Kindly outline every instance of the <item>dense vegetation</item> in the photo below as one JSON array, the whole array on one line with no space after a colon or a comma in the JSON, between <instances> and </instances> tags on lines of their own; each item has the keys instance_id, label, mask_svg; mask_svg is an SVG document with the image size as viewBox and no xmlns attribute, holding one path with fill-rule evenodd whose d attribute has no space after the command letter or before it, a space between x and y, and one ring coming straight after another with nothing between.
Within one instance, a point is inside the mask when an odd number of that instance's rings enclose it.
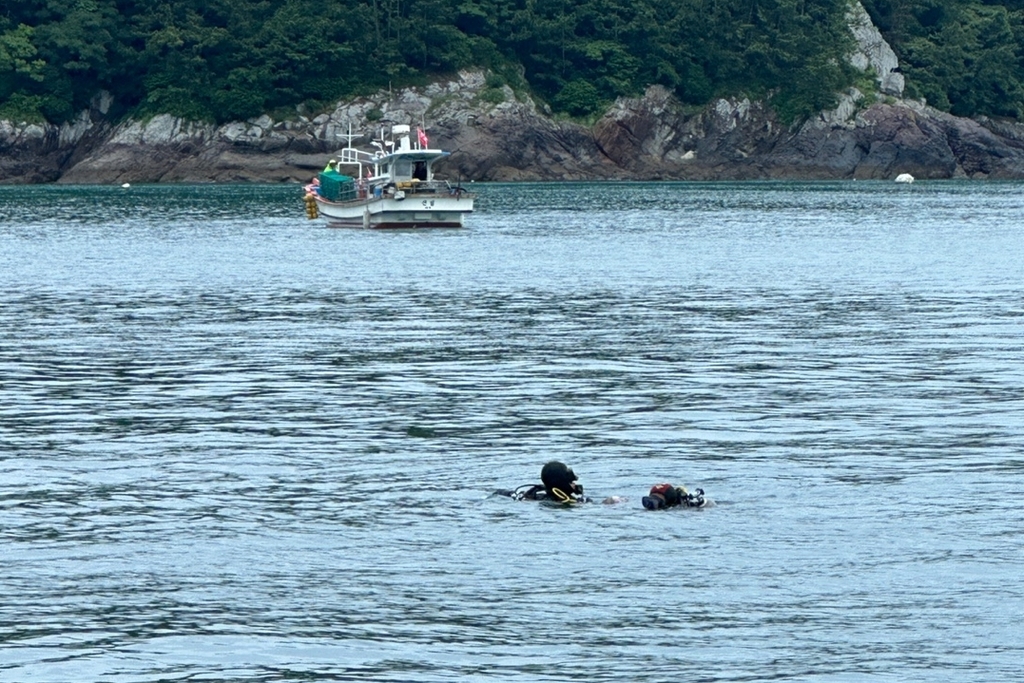
<instances>
[{"instance_id":1,"label":"dense vegetation","mask_svg":"<svg viewBox=\"0 0 1024 683\"><path fill-rule=\"evenodd\" d=\"M548 102L554 110L574 116L589 116L620 95L638 95L648 84L663 83L687 103L702 104L717 95L769 96L784 117L797 117L833 104L835 93L858 79L845 58L853 45L845 20L847 0L5 0L0 10L0 117L43 118L57 123L76 115L101 88L110 91L123 112L139 115L167 112L197 119L225 121L304 106L314 111L339 99L392 84L398 86L473 65L492 69L491 85L510 84ZM1022 115L1024 0L985 3L974 0L866 0L867 8L900 55L912 94L957 114Z\"/></svg>"},{"instance_id":2,"label":"dense vegetation","mask_svg":"<svg viewBox=\"0 0 1024 683\"><path fill-rule=\"evenodd\" d=\"M925 97L929 104L961 116L981 114L1019 118L1024 117L1024 0L864 0L864 5L897 54L907 81L906 97Z\"/></svg>"}]
</instances>

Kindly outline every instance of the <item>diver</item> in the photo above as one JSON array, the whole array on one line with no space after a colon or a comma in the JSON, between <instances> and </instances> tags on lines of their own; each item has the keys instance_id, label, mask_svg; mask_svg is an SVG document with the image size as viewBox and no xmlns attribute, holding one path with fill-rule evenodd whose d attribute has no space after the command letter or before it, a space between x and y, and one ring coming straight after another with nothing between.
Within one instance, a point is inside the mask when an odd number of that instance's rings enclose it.
<instances>
[{"instance_id":1,"label":"diver","mask_svg":"<svg viewBox=\"0 0 1024 683\"><path fill-rule=\"evenodd\" d=\"M710 500L705 498L704 489L698 488L692 493L683 487L676 487L668 483L662 483L652 487L648 495L643 497L641 502L644 508L652 510L681 506L691 508L701 508L710 504Z\"/></svg>"},{"instance_id":2,"label":"diver","mask_svg":"<svg viewBox=\"0 0 1024 683\"><path fill-rule=\"evenodd\" d=\"M541 471L542 484L523 485L513 490L502 490L494 491L495 495L509 496L515 500L543 500L566 504L573 504L591 501L583 495L583 487L578 482L578 478L571 468L558 461L550 461L544 465Z\"/></svg>"},{"instance_id":3,"label":"diver","mask_svg":"<svg viewBox=\"0 0 1024 683\"><path fill-rule=\"evenodd\" d=\"M528 484L520 486L512 490L496 490L493 495L509 496L514 500L532 500L545 501L569 505L594 502L592 498L585 496L582 485L578 483L578 478L571 468L558 461L551 461L544 465L541 471L542 484ZM600 501L606 504L622 502L626 499L619 497L610 497Z\"/></svg>"}]
</instances>

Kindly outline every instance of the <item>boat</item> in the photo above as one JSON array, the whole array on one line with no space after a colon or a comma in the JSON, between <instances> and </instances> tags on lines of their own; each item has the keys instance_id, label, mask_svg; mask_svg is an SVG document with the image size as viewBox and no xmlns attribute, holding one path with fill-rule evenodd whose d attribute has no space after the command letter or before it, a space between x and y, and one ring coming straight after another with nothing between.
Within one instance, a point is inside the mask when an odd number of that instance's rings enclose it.
<instances>
[{"instance_id":1,"label":"boat","mask_svg":"<svg viewBox=\"0 0 1024 683\"><path fill-rule=\"evenodd\" d=\"M380 140L371 143L377 149L371 153L352 147L353 134L349 133L346 148L342 149L340 156L304 188L306 209L309 218L325 218L330 226L374 228L404 228L463 227L465 215L473 211L475 194L464 189L461 184L434 178L433 164L449 156L450 152L430 148L428 139L422 128L418 128L415 144L411 138L410 126L400 124L391 126L389 135L382 129Z\"/></svg>"}]
</instances>

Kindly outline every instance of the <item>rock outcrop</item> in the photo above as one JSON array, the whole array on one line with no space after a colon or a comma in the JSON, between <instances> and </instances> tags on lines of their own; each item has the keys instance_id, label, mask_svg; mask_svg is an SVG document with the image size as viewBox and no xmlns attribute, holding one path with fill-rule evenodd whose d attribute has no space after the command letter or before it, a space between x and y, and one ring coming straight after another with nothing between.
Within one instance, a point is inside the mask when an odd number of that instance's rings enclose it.
<instances>
[{"instance_id":1,"label":"rock outcrop","mask_svg":"<svg viewBox=\"0 0 1024 683\"><path fill-rule=\"evenodd\" d=\"M483 74L468 73L430 93L415 89L354 101L310 120L274 121L268 117L220 126L189 123L167 115L113 126L96 109L61 127L0 123L0 183L297 182L308 180L344 145L349 129L364 146L383 124L426 121L432 145L454 151L441 170L446 176L487 180L664 179L799 179L892 178L905 171L919 178L1024 178L1024 126L1004 121L960 119L919 103L899 100L866 104L851 94L837 109L795 126L783 126L764 103L745 100L719 100L689 115L665 88L651 86L643 97L617 101L592 127L550 118L528 99L519 99L507 88L504 102L493 104L481 100Z\"/></svg>"},{"instance_id":2,"label":"rock outcrop","mask_svg":"<svg viewBox=\"0 0 1024 683\"><path fill-rule=\"evenodd\" d=\"M905 172L924 179L955 178L1024 178L1024 125L958 118L915 102L877 102L844 118L830 111L797 127L783 127L762 103L721 100L691 118L665 112L672 107L670 95L656 86L636 101L621 101L592 128L599 147L619 167L635 178L716 179L888 179Z\"/></svg>"},{"instance_id":3,"label":"rock outcrop","mask_svg":"<svg viewBox=\"0 0 1024 683\"><path fill-rule=\"evenodd\" d=\"M857 49L850 58L851 63L857 68L864 70L871 69L875 74L881 92L887 95L902 97L905 85L904 76L900 73L897 56L871 20L862 2L851 3L847 18L850 29L857 44Z\"/></svg>"}]
</instances>

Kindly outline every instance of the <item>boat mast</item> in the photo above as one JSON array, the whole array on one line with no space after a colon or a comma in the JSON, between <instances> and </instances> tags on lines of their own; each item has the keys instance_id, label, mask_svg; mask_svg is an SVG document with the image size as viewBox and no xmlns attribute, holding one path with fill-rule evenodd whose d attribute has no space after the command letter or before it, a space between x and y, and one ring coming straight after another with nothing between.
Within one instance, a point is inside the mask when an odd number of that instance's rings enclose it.
<instances>
[{"instance_id":1,"label":"boat mast","mask_svg":"<svg viewBox=\"0 0 1024 683\"><path fill-rule=\"evenodd\" d=\"M363 169L364 160L360 158L360 152L352 146L352 141L363 136L359 134L353 134L351 129L352 127L351 121L349 121L348 128L348 133L336 133L336 137L342 137L346 139L346 147L342 150L341 157L341 163L358 166L358 170L356 174L356 178L362 178L364 174Z\"/></svg>"}]
</instances>

